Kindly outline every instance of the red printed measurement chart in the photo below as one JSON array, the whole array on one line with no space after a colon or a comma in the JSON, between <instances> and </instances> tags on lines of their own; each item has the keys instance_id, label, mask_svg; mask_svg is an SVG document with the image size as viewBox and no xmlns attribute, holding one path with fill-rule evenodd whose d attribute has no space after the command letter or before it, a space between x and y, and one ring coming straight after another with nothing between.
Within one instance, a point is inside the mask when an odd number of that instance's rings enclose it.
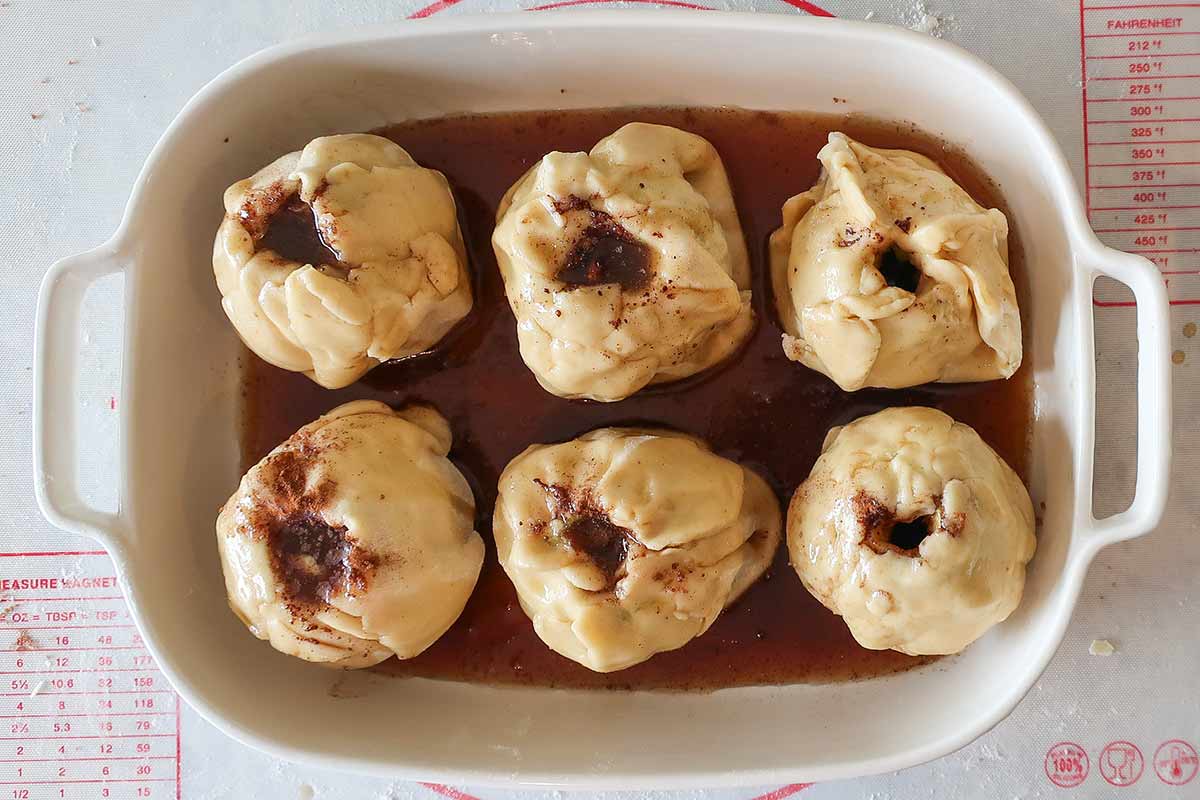
<instances>
[{"instance_id":1,"label":"red printed measurement chart","mask_svg":"<svg viewBox=\"0 0 1200 800\"><path fill-rule=\"evenodd\" d=\"M102 552L0 554L0 800L178 798L180 793L179 700L155 666L130 617L108 557Z\"/></svg>"},{"instance_id":2,"label":"red printed measurement chart","mask_svg":"<svg viewBox=\"0 0 1200 800\"><path fill-rule=\"evenodd\" d=\"M1081 51L1083 66L1083 113L1087 208L1093 226L1105 242L1121 250L1142 254L1160 266L1173 304L1200 304L1200 3L1154 3L1081 0ZM1104 307L1133 305L1097 291L1096 305Z\"/></svg>"}]
</instances>

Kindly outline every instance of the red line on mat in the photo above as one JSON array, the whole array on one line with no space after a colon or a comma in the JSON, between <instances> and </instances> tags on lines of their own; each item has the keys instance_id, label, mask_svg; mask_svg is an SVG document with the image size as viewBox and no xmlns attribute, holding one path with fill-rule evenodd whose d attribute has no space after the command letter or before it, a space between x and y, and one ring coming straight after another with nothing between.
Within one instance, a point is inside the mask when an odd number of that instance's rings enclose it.
<instances>
[{"instance_id":1,"label":"red line on mat","mask_svg":"<svg viewBox=\"0 0 1200 800\"><path fill-rule=\"evenodd\" d=\"M1200 161L1124 161L1120 162L1099 164L1092 164L1092 167L1195 167Z\"/></svg>"},{"instance_id":2,"label":"red line on mat","mask_svg":"<svg viewBox=\"0 0 1200 800\"><path fill-rule=\"evenodd\" d=\"M1192 227L1156 227L1146 226L1148 227L1108 229L1094 229L1095 233L1141 232L1154 231L1193 231L1200 230L1200 227L1190 226Z\"/></svg>"},{"instance_id":3,"label":"red line on mat","mask_svg":"<svg viewBox=\"0 0 1200 800\"><path fill-rule=\"evenodd\" d=\"M37 714L0 715L0 719L63 718L95 718L102 719L110 717L135 716L145 717L152 716L171 716L174 712L160 712L138 711L140 712L77 713Z\"/></svg>"},{"instance_id":4,"label":"red line on mat","mask_svg":"<svg viewBox=\"0 0 1200 800\"><path fill-rule=\"evenodd\" d=\"M1183 122L1191 122L1200 121L1200 118L1171 118L1167 119L1161 118L1151 118L1146 120L1147 122L1160 123ZM1131 124L1131 120L1092 120L1089 124Z\"/></svg>"},{"instance_id":5,"label":"red line on mat","mask_svg":"<svg viewBox=\"0 0 1200 800\"><path fill-rule=\"evenodd\" d=\"M1088 98L1087 87L1088 80L1086 58L1086 45L1084 21L1084 0L1080 0L1079 11L1079 31L1081 78L1081 98L1084 171L1085 181L1085 211L1090 221L1092 206L1091 192L1092 186L1090 181L1089 140Z\"/></svg>"},{"instance_id":6,"label":"red line on mat","mask_svg":"<svg viewBox=\"0 0 1200 800\"><path fill-rule=\"evenodd\" d=\"M26 631L49 630L74 630L89 629L100 630L123 629L135 628L136 626L132 624L125 624L107 625L103 624L89 625L38 626L27 626L20 623L13 623L8 620L4 620L4 624L9 624L14 628Z\"/></svg>"},{"instance_id":7,"label":"red line on mat","mask_svg":"<svg viewBox=\"0 0 1200 800\"><path fill-rule=\"evenodd\" d=\"M75 601L93 601L122 600L125 598L121 595L113 596L91 596L69 597L14 597L6 598L5 603L27 603L50 602ZM4 621L1 617L0 621Z\"/></svg>"},{"instance_id":8,"label":"red line on mat","mask_svg":"<svg viewBox=\"0 0 1200 800\"><path fill-rule=\"evenodd\" d=\"M1172 206L1151 206L1119 207L1098 207L1091 209L1094 211L1117 211L1132 210L1137 211L1150 210L1154 211L1176 209L1191 209L1200 208L1200 205L1174 205Z\"/></svg>"},{"instance_id":9,"label":"red line on mat","mask_svg":"<svg viewBox=\"0 0 1200 800\"><path fill-rule=\"evenodd\" d=\"M54 762L132 761L160 760L173 759L173 756L165 755L139 755L141 756L121 757L106 756L98 757L75 757L39 758L0 759L0 763L18 763L35 762L39 763Z\"/></svg>"},{"instance_id":10,"label":"red line on mat","mask_svg":"<svg viewBox=\"0 0 1200 800\"><path fill-rule=\"evenodd\" d=\"M0 553L0 557L32 557L37 556L41 557L62 556L107 555L102 549L97 551L68 551L46 552L6 552Z\"/></svg>"},{"instance_id":11,"label":"red line on mat","mask_svg":"<svg viewBox=\"0 0 1200 800\"><path fill-rule=\"evenodd\" d=\"M1132 76L1110 76L1092 77L1087 80L1092 81L1116 81L1145 82L1178 79L1190 79L1200 77L1200 74L1179 74L1175 75L1159 74L1152 75ZM1145 100L1157 99L1146 95ZM1192 35L1200 35L1200 31L1195 31Z\"/></svg>"},{"instance_id":12,"label":"red line on mat","mask_svg":"<svg viewBox=\"0 0 1200 800\"><path fill-rule=\"evenodd\" d=\"M1093 304L1098 307L1113 308L1119 307L1124 308L1131 308L1136 306L1136 302L1130 301L1109 302L1097 300L1093 300ZM1188 299L1186 300L1170 300L1168 305L1175 306L1181 306L1200 305L1200 299Z\"/></svg>"},{"instance_id":13,"label":"red line on mat","mask_svg":"<svg viewBox=\"0 0 1200 800\"><path fill-rule=\"evenodd\" d=\"M1092 146L1129 145L1158 144L1164 145L1171 144L1191 144L1200 143L1200 140L1180 140L1158 139L1142 139L1138 140L1131 140L1100 142L1093 142Z\"/></svg>"},{"instance_id":14,"label":"red line on mat","mask_svg":"<svg viewBox=\"0 0 1200 800\"><path fill-rule=\"evenodd\" d=\"M70 780L58 780L0 781L0 785L7 786L24 786L47 785L56 786L68 784L128 783L155 782L166 782L174 779L168 778L133 777L125 778L117 778L108 777L96 779Z\"/></svg>"},{"instance_id":15,"label":"red line on mat","mask_svg":"<svg viewBox=\"0 0 1200 800\"><path fill-rule=\"evenodd\" d=\"M1089 188L1104 189L1139 188L1188 188L1200 186L1200 183L1165 184L1148 182L1146 183L1120 185L1090 185Z\"/></svg>"},{"instance_id":16,"label":"red line on mat","mask_svg":"<svg viewBox=\"0 0 1200 800\"><path fill-rule=\"evenodd\" d=\"M176 721L175 732L175 742L176 750L175 757L176 769L175 773L176 791L176 800L181 800L182 796L182 779L181 763L182 759L181 738L181 708L179 695L175 694L175 717Z\"/></svg>"},{"instance_id":17,"label":"red line on mat","mask_svg":"<svg viewBox=\"0 0 1200 800\"><path fill-rule=\"evenodd\" d=\"M621 2L679 7L695 10L709 11L714 10L710 7L680 0L615 0ZM614 2L614 0L558 0L560 1L532 7L524 10L532 12L543 11L566 7Z\"/></svg>"},{"instance_id":18,"label":"red line on mat","mask_svg":"<svg viewBox=\"0 0 1200 800\"><path fill-rule=\"evenodd\" d=\"M74 647L52 648L29 647L27 648L0 648L0 653L26 653L49 652L75 652L121 650L143 650L147 649L142 645L117 646L103 645L98 645L95 647Z\"/></svg>"},{"instance_id":19,"label":"red line on mat","mask_svg":"<svg viewBox=\"0 0 1200 800\"><path fill-rule=\"evenodd\" d=\"M76 695L90 696L136 694L174 694L174 689L162 689L156 690L146 689L124 690L114 690L105 689L92 691L40 691L35 694L28 691L20 692L0 693L0 697L26 697Z\"/></svg>"},{"instance_id":20,"label":"red line on mat","mask_svg":"<svg viewBox=\"0 0 1200 800\"><path fill-rule=\"evenodd\" d=\"M1193 166L1200 165L1200 161L1163 162L1151 161L1141 161L1137 162L1100 163L1091 165L1098 168L1103 167L1148 167L1152 166L1156 167L1161 166Z\"/></svg>"},{"instance_id":21,"label":"red line on mat","mask_svg":"<svg viewBox=\"0 0 1200 800\"><path fill-rule=\"evenodd\" d=\"M437 1L416 11L409 16L410 19L416 19L425 18L458 4L462 0L437 0Z\"/></svg>"},{"instance_id":22,"label":"red line on mat","mask_svg":"<svg viewBox=\"0 0 1200 800\"><path fill-rule=\"evenodd\" d=\"M459 4L463 0L436 0L436 1L412 13L409 18L414 19L426 18ZM806 0L783 0L788 4L813 16L824 17L834 17L834 14ZM696 10L713 10L708 7L678 0L625 0L623 2L633 2L689 8ZM608 0L563 0L558 2L526 9L532 11L538 11L561 7L608 2Z\"/></svg>"},{"instance_id":23,"label":"red line on mat","mask_svg":"<svg viewBox=\"0 0 1200 800\"><path fill-rule=\"evenodd\" d=\"M1134 38L1142 36L1154 36L1195 35L1198 31L1154 31L1154 32L1102 34L1087 34L1085 38Z\"/></svg>"},{"instance_id":24,"label":"red line on mat","mask_svg":"<svg viewBox=\"0 0 1200 800\"><path fill-rule=\"evenodd\" d=\"M1200 249L1193 248L1175 249L1144 249L1130 248L1124 252L1137 253L1193 253L1200 252Z\"/></svg>"},{"instance_id":25,"label":"red line on mat","mask_svg":"<svg viewBox=\"0 0 1200 800\"><path fill-rule=\"evenodd\" d=\"M1150 9L1191 8L1200 7L1200 4L1194 3L1153 3L1149 4L1135 4L1121 5L1099 6L1088 6L1083 8L1084 11L1121 10L1134 9Z\"/></svg>"},{"instance_id":26,"label":"red line on mat","mask_svg":"<svg viewBox=\"0 0 1200 800\"><path fill-rule=\"evenodd\" d=\"M139 668L115 668L101 667L89 669L25 669L13 671L0 671L0 675L32 675L41 674L52 675L75 674L94 674L100 672L108 673L145 672L158 672L157 667L151 666Z\"/></svg>"},{"instance_id":27,"label":"red line on mat","mask_svg":"<svg viewBox=\"0 0 1200 800\"><path fill-rule=\"evenodd\" d=\"M97 739L130 739L153 738L171 738L172 734L139 733L133 734L116 734L88 735L80 736L66 733L62 736L42 736L10 737L0 738L0 741L64 740Z\"/></svg>"},{"instance_id":28,"label":"red line on mat","mask_svg":"<svg viewBox=\"0 0 1200 800\"><path fill-rule=\"evenodd\" d=\"M783 0L788 4L813 16L833 18L834 14L806 0Z\"/></svg>"},{"instance_id":29,"label":"red line on mat","mask_svg":"<svg viewBox=\"0 0 1200 800\"><path fill-rule=\"evenodd\" d=\"M784 800L810 787L812 783L796 783L783 786L750 799L752 800ZM422 782L421 785L433 792L451 800L480 800L480 798L444 784Z\"/></svg>"},{"instance_id":30,"label":"red line on mat","mask_svg":"<svg viewBox=\"0 0 1200 800\"><path fill-rule=\"evenodd\" d=\"M1144 103L1150 100L1159 101L1191 101L1200 100L1200 96L1157 97L1145 96L1138 97L1118 98L1108 98L1092 99L1091 102L1117 102Z\"/></svg>"},{"instance_id":31,"label":"red line on mat","mask_svg":"<svg viewBox=\"0 0 1200 800\"><path fill-rule=\"evenodd\" d=\"M1132 55L1099 55L1087 56L1088 59L1141 59L1169 57L1191 57L1200 56L1200 52L1184 52L1182 53L1156 53L1152 54L1143 53Z\"/></svg>"},{"instance_id":32,"label":"red line on mat","mask_svg":"<svg viewBox=\"0 0 1200 800\"><path fill-rule=\"evenodd\" d=\"M798 793L814 785L810 783L796 783L782 786L770 792L757 796L751 800L782 800Z\"/></svg>"},{"instance_id":33,"label":"red line on mat","mask_svg":"<svg viewBox=\"0 0 1200 800\"><path fill-rule=\"evenodd\" d=\"M461 791L455 788L443 784L422 782L421 785L435 793L454 800L480 800L480 798Z\"/></svg>"}]
</instances>

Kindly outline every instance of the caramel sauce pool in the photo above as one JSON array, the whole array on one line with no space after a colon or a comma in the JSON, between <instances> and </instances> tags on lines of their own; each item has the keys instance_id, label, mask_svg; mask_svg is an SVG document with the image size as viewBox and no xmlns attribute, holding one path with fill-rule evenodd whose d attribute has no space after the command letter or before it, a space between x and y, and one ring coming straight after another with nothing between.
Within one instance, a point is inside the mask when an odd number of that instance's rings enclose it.
<instances>
[{"instance_id":1,"label":"caramel sauce pool","mask_svg":"<svg viewBox=\"0 0 1200 800\"><path fill-rule=\"evenodd\" d=\"M385 673L477 682L548 686L702 690L739 685L848 680L896 672L931 660L859 648L841 620L808 595L780 549L772 568L704 634L683 647L623 671L598 675L550 651L537 637L495 555L490 529L498 476L508 461L530 444L564 441L597 427L635 423L673 427L705 438L719 454L756 468L771 484L784 507L815 461L828 428L889 406L934 406L969 424L1024 476L1031 419L1031 387L1026 367L1008 381L844 393L826 377L784 358L770 297L765 243L787 198L810 187L820 173L816 153L835 129L872 146L917 150L941 164L981 205L1006 209L995 187L966 157L908 126L848 116L754 112L734 109L629 108L465 116L394 125L381 132L408 150L421 164L445 172L456 194L476 282L475 307L468 318L434 353L378 367L349 388L329 392L302 375L276 369L247 353L245 359L243 461L246 469L304 424L345 401L368 398L398 406L414 400L433 404L449 419L455 436L451 457L472 482L477 502L477 528L490 548L477 586L458 622L427 651L408 661L392 659L374 669ZM490 242L496 206L504 191L544 154L552 150L585 151L621 125L635 120L673 125L707 137L720 152L731 180L751 254L757 329L748 345L727 364L695 378L645 391L612 404L562 400L543 391L519 357L513 317L506 302ZM1015 231L1010 237L1012 271L1024 305L1022 252Z\"/></svg>"}]
</instances>

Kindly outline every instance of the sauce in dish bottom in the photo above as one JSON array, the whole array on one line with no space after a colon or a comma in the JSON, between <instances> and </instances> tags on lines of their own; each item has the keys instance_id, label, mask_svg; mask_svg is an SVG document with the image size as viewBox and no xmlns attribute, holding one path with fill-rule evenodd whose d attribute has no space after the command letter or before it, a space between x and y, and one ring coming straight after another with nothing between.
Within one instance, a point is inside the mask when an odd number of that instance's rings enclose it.
<instances>
[{"instance_id":1,"label":"sauce in dish bottom","mask_svg":"<svg viewBox=\"0 0 1200 800\"><path fill-rule=\"evenodd\" d=\"M931 384L910 389L844 392L825 376L787 360L781 348L766 259L767 236L779 226L782 202L816 181L820 167L815 155L834 129L874 147L909 149L931 157L984 207L1000 208L1013 220L997 188L966 156L908 125L849 116L758 112L725 108L624 108L448 117L394 125L377 132L401 144L419 163L444 172L453 187L476 281L476 302L469 316L431 353L380 366L344 390L325 390L301 374L280 370L246 353L244 360L242 460L246 469L302 425L350 399L377 399L396 406L415 400L432 404L450 421L455 439L451 457L472 483L477 503L477 529L490 547L478 584L459 620L433 645L410 661L391 659L373 669L382 673L475 682L582 688L710 690L729 686L861 679L900 671L934 660L861 648L842 621L812 598L787 564L787 549L781 546L769 571L705 633L683 647L617 673L595 673L553 652L538 638L492 548L491 523L499 472L529 444L563 441L603 425L653 425L678 429L705 438L717 453L756 469L771 484L783 507L813 466L828 428L886 407L913 405L934 406L972 427L1024 478L1032 416L1030 369L1027 363L1011 379L970 384ZM693 378L647 389L615 404L564 400L543 391L518 354L515 328L490 243L497 205L504 191L547 151L588 150L600 139L630 121L659 122L699 134L714 143L727 169L750 250L757 329L747 345L727 363ZM273 249L316 263L327 256L303 225L273 227ZM1010 270L1023 306L1027 287L1019 231L1010 230Z\"/></svg>"}]
</instances>

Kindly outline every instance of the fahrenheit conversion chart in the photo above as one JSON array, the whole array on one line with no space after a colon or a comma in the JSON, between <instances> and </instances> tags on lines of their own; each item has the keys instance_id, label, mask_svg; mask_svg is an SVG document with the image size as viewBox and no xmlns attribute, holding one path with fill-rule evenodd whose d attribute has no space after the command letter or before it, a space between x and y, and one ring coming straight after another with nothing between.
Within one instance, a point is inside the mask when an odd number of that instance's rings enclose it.
<instances>
[{"instance_id":1,"label":"fahrenheit conversion chart","mask_svg":"<svg viewBox=\"0 0 1200 800\"><path fill-rule=\"evenodd\" d=\"M1142 254L1160 266L1172 304L1200 304L1200 3L1113 3L1099 0L1081 3L1081 56L1083 67L1083 113L1087 210L1094 228L1105 242L1121 250ZM1106 296L1102 289L1095 302L1100 307L1132 306L1121 295Z\"/></svg>"}]
</instances>

